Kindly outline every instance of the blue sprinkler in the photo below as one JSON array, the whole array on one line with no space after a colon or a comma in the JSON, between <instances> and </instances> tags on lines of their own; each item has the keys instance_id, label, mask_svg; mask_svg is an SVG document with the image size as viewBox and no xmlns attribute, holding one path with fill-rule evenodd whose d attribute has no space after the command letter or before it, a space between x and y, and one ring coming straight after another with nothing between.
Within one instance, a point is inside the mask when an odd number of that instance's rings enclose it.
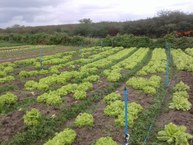
<instances>
[{"instance_id":1,"label":"blue sprinkler","mask_svg":"<svg viewBox=\"0 0 193 145\"><path fill-rule=\"evenodd\" d=\"M125 144L123 145L129 145L129 133L128 126L129 128L128 121L128 92L126 86L124 89L124 104L125 118Z\"/></svg>"}]
</instances>

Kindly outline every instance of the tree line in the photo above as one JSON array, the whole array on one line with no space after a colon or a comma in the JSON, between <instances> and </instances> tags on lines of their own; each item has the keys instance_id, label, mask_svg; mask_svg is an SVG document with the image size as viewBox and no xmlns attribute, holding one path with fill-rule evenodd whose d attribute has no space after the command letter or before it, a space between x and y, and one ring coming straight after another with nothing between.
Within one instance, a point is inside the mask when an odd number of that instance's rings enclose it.
<instances>
[{"instance_id":1,"label":"tree line","mask_svg":"<svg viewBox=\"0 0 193 145\"><path fill-rule=\"evenodd\" d=\"M62 33L68 36L81 36L88 37L103 38L109 35L111 36L115 36L118 34L122 35L127 34L132 34L136 36L147 36L151 38L157 38L165 36L167 34L174 34L175 31L186 31L193 30L193 14L187 14L183 12L179 11L159 11L155 17L133 21L119 22L105 22L93 23L91 19L84 19L80 20L80 24L55 25L51 26L44 26L28 27L17 25L15 25L12 27L4 29L0 29L1 34L2 33L8 33L27 34L31 34L44 33L49 34Z\"/></svg>"}]
</instances>

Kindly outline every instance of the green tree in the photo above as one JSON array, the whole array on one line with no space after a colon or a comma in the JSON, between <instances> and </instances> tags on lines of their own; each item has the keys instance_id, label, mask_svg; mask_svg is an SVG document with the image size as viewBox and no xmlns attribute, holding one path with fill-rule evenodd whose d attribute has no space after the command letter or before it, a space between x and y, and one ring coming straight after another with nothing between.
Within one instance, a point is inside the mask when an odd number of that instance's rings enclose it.
<instances>
[{"instance_id":1,"label":"green tree","mask_svg":"<svg viewBox=\"0 0 193 145\"><path fill-rule=\"evenodd\" d=\"M92 22L93 21L89 18L83 18L85 19L81 19L78 21L82 24L91 24Z\"/></svg>"}]
</instances>

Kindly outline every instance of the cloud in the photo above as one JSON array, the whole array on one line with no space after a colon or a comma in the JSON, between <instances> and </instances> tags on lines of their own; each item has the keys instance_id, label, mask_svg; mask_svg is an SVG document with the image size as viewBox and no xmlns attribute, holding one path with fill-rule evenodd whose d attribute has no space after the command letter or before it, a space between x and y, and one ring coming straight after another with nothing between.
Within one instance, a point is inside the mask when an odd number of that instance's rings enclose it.
<instances>
[{"instance_id":1,"label":"cloud","mask_svg":"<svg viewBox=\"0 0 193 145\"><path fill-rule=\"evenodd\" d=\"M0 3L0 8L23 8L34 7L38 8L39 7L53 5L51 6L56 6L63 2L64 2L64 3L68 1L69 0L53 0L55 1L49 0L16 0L18 1L14 0L1 0Z\"/></svg>"},{"instance_id":2,"label":"cloud","mask_svg":"<svg viewBox=\"0 0 193 145\"><path fill-rule=\"evenodd\" d=\"M147 0L144 1L138 0L80 0L29 0L31 1L26 0L0 0L0 28L3 28L11 26L15 24L23 25L27 26L46 25L61 24L74 23L78 23L78 20L85 18L91 18L94 22L105 21L120 21L133 20L156 16L154 15L161 10L180 10L186 12L192 12L193 3L191 1L193 0L161 0L163 1Z\"/></svg>"}]
</instances>

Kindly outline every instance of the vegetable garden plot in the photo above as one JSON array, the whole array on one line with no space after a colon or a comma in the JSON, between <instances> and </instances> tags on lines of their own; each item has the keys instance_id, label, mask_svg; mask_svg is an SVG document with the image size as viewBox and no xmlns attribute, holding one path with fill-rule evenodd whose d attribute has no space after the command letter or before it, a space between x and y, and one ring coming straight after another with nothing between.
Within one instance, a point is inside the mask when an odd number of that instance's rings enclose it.
<instances>
[{"instance_id":1,"label":"vegetable garden plot","mask_svg":"<svg viewBox=\"0 0 193 145\"><path fill-rule=\"evenodd\" d=\"M117 51L116 48L115 50ZM111 51L110 52L111 54Z\"/></svg>"},{"instance_id":2,"label":"vegetable garden plot","mask_svg":"<svg viewBox=\"0 0 193 145\"><path fill-rule=\"evenodd\" d=\"M132 110L137 110L133 117L129 117L132 135L129 141L141 144L146 135L146 130L149 126L151 122L147 115L152 118L155 114L150 110L160 110L159 105L163 95L162 87L164 80L163 76L165 72L165 67L166 57L164 49L159 48L152 50L145 48L131 48L127 49L121 48L99 47L87 48L44 57L43 61L46 71L44 72L39 71L39 58L33 58L28 60L16 62L17 64L8 63L3 64L1 68L7 74L1 73L2 79L8 75L13 76L16 81L4 82L3 86L9 84L18 85L14 82L20 82L19 87L15 87L11 92L17 96L18 100L12 104L4 103L3 113L0 118L1 123L8 124L0 127L1 133L1 140L5 144L50 144L60 142L77 145L82 144L88 145L103 142L118 144L122 144L124 141L123 134L124 119L122 97L122 88L127 84L130 91L132 90L130 103L138 108ZM113 117L110 117L105 109L107 106L116 101L120 102L120 113ZM28 125L24 122L23 116L25 116L27 111L32 111L34 107L38 110L30 113L41 123ZM91 115L83 115L79 122L74 124L74 122L79 114L87 113ZM147 76L138 76L138 73L144 68L150 68L145 70ZM117 91L120 93L119 97L114 97L115 95L104 97ZM16 126L15 123L7 120L14 120L18 118L20 126ZM66 140L61 136L66 136L68 131L70 140ZM24 94L16 94L20 91L26 91L26 99ZM106 105L103 98L111 101ZM151 139L154 144L161 141ZM183 57L184 53L178 53L179 57ZM33 70L27 67L33 64ZM156 134L164 128L158 128ZM191 130L189 125L187 125L187 131ZM22 68L27 70L21 73ZM153 68L157 71L148 71ZM9 132L4 131L10 127ZM112 80L107 77L117 78ZM7 94L5 90L2 95ZM152 62L156 62L154 67ZM120 77L116 77L117 73ZM192 103L190 94L190 102ZM59 134L55 135L56 131ZM173 63L177 66L179 64ZM38 119L38 116L42 116ZM158 68L162 71L157 70Z\"/></svg>"}]
</instances>

